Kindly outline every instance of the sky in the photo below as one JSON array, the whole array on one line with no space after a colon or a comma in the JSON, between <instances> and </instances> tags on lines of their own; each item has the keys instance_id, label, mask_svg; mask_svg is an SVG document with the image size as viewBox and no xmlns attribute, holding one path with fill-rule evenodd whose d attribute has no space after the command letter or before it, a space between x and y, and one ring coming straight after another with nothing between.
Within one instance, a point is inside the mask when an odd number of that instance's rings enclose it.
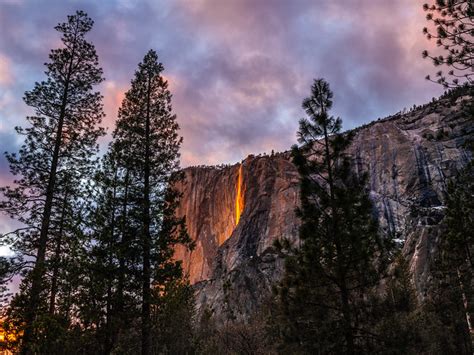
<instances>
[{"instance_id":1,"label":"sky","mask_svg":"<svg viewBox=\"0 0 474 355\"><path fill-rule=\"evenodd\" d=\"M308 95L313 78L326 78L334 92L333 114L343 119L345 129L349 129L408 107L426 102L442 93L442 88L423 78L434 70L430 62L421 58L421 51L434 46L421 34L426 22L422 6L426 0L118 0L0 0L0 152L18 150L21 141L12 128L25 124L25 117L33 112L22 101L24 92L33 88L34 82L44 80L44 66L50 50L61 45L58 33L52 28L77 10L85 10L96 23L87 38L95 44L106 81L98 88L104 96L106 117L103 123L110 133L113 129L118 108L138 64L150 48L157 51L173 96L173 104L183 138L181 166L208 164L234 163L253 153L287 150L295 142L298 120L305 115L300 104ZM0 155L0 187L12 181L5 157ZM0 233L11 227L10 222L0 219ZM106 147L107 137L101 141L103 151Z\"/></svg>"}]
</instances>

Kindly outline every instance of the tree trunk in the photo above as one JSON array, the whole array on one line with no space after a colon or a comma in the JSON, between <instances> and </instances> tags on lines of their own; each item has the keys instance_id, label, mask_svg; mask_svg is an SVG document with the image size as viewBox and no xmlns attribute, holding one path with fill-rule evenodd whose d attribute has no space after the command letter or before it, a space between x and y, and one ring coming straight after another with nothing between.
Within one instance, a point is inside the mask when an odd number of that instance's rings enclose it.
<instances>
[{"instance_id":1,"label":"tree trunk","mask_svg":"<svg viewBox=\"0 0 474 355\"><path fill-rule=\"evenodd\" d=\"M55 312L55 303L57 291L57 286L59 270L59 265L61 257L61 251L62 237L64 226L65 213L66 209L67 196L68 194L66 189L66 191L63 198L61 215L60 226L56 240L54 259L53 272L51 283L50 301L49 308L49 312L52 316Z\"/></svg>"},{"instance_id":2,"label":"tree trunk","mask_svg":"<svg viewBox=\"0 0 474 355\"><path fill-rule=\"evenodd\" d=\"M337 213L335 205L334 187L333 166L334 162L331 161L329 146L330 145L328 132L327 131L327 126L325 123L324 128L324 134L326 161L328 173L328 181L330 193L333 235L337 253L337 271L339 283L340 295L344 325L344 335L346 342L347 354L350 355L355 353L354 344L354 340L352 328L352 320L349 301L349 293L347 288L346 277L344 267L343 253L341 243L338 232L338 222ZM321 112L326 115L324 108Z\"/></svg>"},{"instance_id":3,"label":"tree trunk","mask_svg":"<svg viewBox=\"0 0 474 355\"><path fill-rule=\"evenodd\" d=\"M151 74L149 74L148 79L146 110L145 137L145 155L144 178L144 207L143 230L143 291L142 314L142 355L150 355L150 330L151 324L150 319L151 297L150 282L151 276L150 253L151 244L150 225L150 104L151 82Z\"/></svg>"},{"instance_id":4,"label":"tree trunk","mask_svg":"<svg viewBox=\"0 0 474 355\"><path fill-rule=\"evenodd\" d=\"M122 213L121 234L121 238L119 250L119 267L117 287L117 294L116 313L118 318L121 322L120 326L115 329L114 339L116 339L121 329L124 315L124 296L125 270L125 258L124 254L127 246L128 238L128 234L126 231L127 207L128 207L128 195L129 173L127 168L124 185L125 185L124 197L122 204Z\"/></svg>"},{"instance_id":5,"label":"tree trunk","mask_svg":"<svg viewBox=\"0 0 474 355\"><path fill-rule=\"evenodd\" d=\"M62 95L62 99L59 116L51 165L46 192L46 197L39 238L35 265L32 271L32 275L30 299L26 309L25 320L25 327L21 355L32 354L31 343L34 329L33 324L37 315L37 311L40 301L40 296L43 285L43 278L45 271L45 262L49 231L56 180L57 171L59 160L59 154L62 142L63 127L66 111L73 60L75 56L75 47L76 43L74 42L70 60L68 64L68 70Z\"/></svg>"},{"instance_id":6,"label":"tree trunk","mask_svg":"<svg viewBox=\"0 0 474 355\"><path fill-rule=\"evenodd\" d=\"M472 319L469 301L469 296L466 292L461 271L460 270L458 266L457 271L457 276L460 289L461 293L463 309L465 314L467 327L471 338L474 336L473 320Z\"/></svg>"},{"instance_id":7,"label":"tree trunk","mask_svg":"<svg viewBox=\"0 0 474 355\"><path fill-rule=\"evenodd\" d=\"M117 176L117 167L115 167L113 184L112 201L112 209L110 219L110 227L109 254L108 266L107 287L106 310L106 334L104 352L105 355L110 354L113 348L113 336L114 332L113 327L114 318L112 304L112 285L114 277L113 266L113 251L114 245L115 223L115 204L116 198Z\"/></svg>"}]
</instances>

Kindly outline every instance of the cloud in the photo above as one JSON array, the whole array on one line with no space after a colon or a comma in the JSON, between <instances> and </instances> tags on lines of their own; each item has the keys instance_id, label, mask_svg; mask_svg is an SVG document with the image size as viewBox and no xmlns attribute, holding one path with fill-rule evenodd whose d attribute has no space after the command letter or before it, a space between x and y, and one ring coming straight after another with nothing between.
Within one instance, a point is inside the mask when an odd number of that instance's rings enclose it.
<instances>
[{"instance_id":1,"label":"cloud","mask_svg":"<svg viewBox=\"0 0 474 355\"><path fill-rule=\"evenodd\" d=\"M13 78L10 60L5 56L0 53L0 86L6 86L12 83L13 79Z\"/></svg>"},{"instance_id":2,"label":"cloud","mask_svg":"<svg viewBox=\"0 0 474 355\"><path fill-rule=\"evenodd\" d=\"M109 80L105 82L102 86L102 91L104 98L104 111L106 115L105 119L102 125L107 128L109 132L113 131L119 108L125 96L125 92L128 88L117 83L117 82Z\"/></svg>"},{"instance_id":3,"label":"cloud","mask_svg":"<svg viewBox=\"0 0 474 355\"><path fill-rule=\"evenodd\" d=\"M352 1L293 1L274 1L270 2L201 0L192 3L185 1L178 2L179 11L186 24L195 31L206 49L198 66L193 66L192 76L183 75L187 88L176 93L178 114L184 118L185 150L193 149L193 158L196 162L206 156L206 161L222 158L225 153L207 154L220 147L226 152L227 160L237 160L242 154L269 149L263 142L275 142L275 149L287 149L293 142L298 119L304 114L300 108L302 99L308 95L312 78L323 77L329 81L335 93L334 113L343 117L346 129L397 111L406 106L423 102L440 93L441 89L424 81L424 71L429 69L429 64L421 60L422 41L421 30L423 19L421 5L408 0L396 2ZM188 131L196 132L194 136L186 135Z\"/></svg>"},{"instance_id":4,"label":"cloud","mask_svg":"<svg viewBox=\"0 0 474 355\"><path fill-rule=\"evenodd\" d=\"M313 78L323 77L328 80L335 94L334 114L342 117L346 129L426 101L442 92L441 88L424 80L424 76L432 70L431 64L421 59L421 50L432 45L425 40L421 31L426 22L421 7L424 0L377 1L369 0L326 1L322 0L270 1L234 0L132 1L100 2L85 0L80 5L96 22L89 38L96 46L107 81L100 88L104 96L106 118L103 123L112 130L123 94L128 88L137 65L150 47L157 50L173 95L173 104L184 139L182 150L182 165L236 162L251 153L274 150L286 150L294 143L298 119L304 115L300 103L307 95ZM0 120L7 120L9 125L24 123L25 109L21 99L24 91L30 89L35 81L44 79L42 63L46 62L49 49L58 46L58 36L52 28L76 10L77 2L50 0L44 2L34 1L12 6L1 4L0 19L0 51L8 60L8 73L16 73L13 81L10 77L8 100L0 98ZM46 5L50 11L42 11Z\"/></svg>"}]
</instances>

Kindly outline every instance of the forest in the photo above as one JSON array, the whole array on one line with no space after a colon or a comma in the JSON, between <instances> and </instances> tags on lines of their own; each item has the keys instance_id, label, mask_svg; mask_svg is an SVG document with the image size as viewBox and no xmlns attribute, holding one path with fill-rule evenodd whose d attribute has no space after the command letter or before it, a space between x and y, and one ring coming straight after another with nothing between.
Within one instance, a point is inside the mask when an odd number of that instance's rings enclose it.
<instances>
[{"instance_id":1,"label":"forest","mask_svg":"<svg viewBox=\"0 0 474 355\"><path fill-rule=\"evenodd\" d=\"M426 36L437 41L444 54L421 53L438 68L449 68L426 78L447 89L441 98L461 105L459 115L469 129L458 142L470 160L449 180L436 251L426 291L422 296L414 284L409 259L395 236L382 230L374 213L374 206L368 186L370 174L356 170L356 160L346 152L360 128L344 131L342 118L332 116L333 93L326 79L316 78L301 105L307 117L302 118L289 157L299 176L299 204L295 212L299 221L298 244L282 236L272 246L282 258L283 272L256 313L243 322L230 314L225 321L215 318L211 309L198 309L194 289L181 260L175 257L176 247L191 252L197 247L187 230L186 217L176 213L184 194L178 187L186 180L180 165L180 153L183 141L163 65L156 50L148 50L138 64L119 108L107 152L101 154L98 141L107 134L101 124L105 116L102 93L96 89L105 79L95 46L87 38L95 23L84 11L78 11L54 28L62 43L50 52L43 79L24 94L23 100L35 113L26 118L27 126L14 128L22 143L19 151L5 153L14 183L0 188L0 212L18 222L21 227L0 235L0 244L10 246L14 256L0 256L0 354L399 354L473 354L474 338L474 125L473 55L474 7L470 0L437 0L424 7L428 21L435 25L435 32L424 30ZM238 173L234 218L237 226L244 210L241 164ZM19 280L19 293L10 293L11 280ZM393 120L406 112L401 112L386 120ZM443 139L442 135L425 139Z\"/></svg>"}]
</instances>

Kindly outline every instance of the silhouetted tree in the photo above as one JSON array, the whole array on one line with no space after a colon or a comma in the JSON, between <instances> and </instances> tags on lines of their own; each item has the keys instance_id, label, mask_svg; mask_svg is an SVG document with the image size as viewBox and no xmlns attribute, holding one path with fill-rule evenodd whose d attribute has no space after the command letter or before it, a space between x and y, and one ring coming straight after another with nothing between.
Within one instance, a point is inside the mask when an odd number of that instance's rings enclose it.
<instances>
[{"instance_id":1,"label":"silhouetted tree","mask_svg":"<svg viewBox=\"0 0 474 355\"><path fill-rule=\"evenodd\" d=\"M12 173L20 177L15 182L15 186L2 189L7 201L1 204L1 209L17 218L29 228L19 231L13 245L25 253L30 254L34 252L36 258L31 275L31 287L28 293L29 297L25 314L25 330L22 353L32 353L31 343L34 335L34 324L39 312L40 298L45 286L44 276L47 265L47 252L50 244L53 220L60 214L62 197L59 189L73 173L75 177L80 175L91 166L91 157L97 150L96 140L104 131L97 127L103 116L101 95L91 89L102 81L102 71L98 64L98 59L94 46L84 38L91 29L94 23L84 12L78 11L74 16L68 16L68 21L55 27L62 36L63 47L51 51L50 62L46 64L46 80L36 84L33 90L25 93L25 102L35 110L36 115L27 118L31 126L25 129L17 128L18 133L25 136L25 142L18 154L7 154Z\"/></svg>"},{"instance_id":2,"label":"silhouetted tree","mask_svg":"<svg viewBox=\"0 0 474 355\"><path fill-rule=\"evenodd\" d=\"M301 207L296 210L301 222L300 233L301 247L294 247L287 241L280 242L279 248L287 253L285 275L278 289L280 314L276 315L279 331L283 338L283 350L290 352L327 353L342 353L353 354L361 351L363 343L373 336L371 330L365 327L364 320L369 312L366 297L369 291L378 284L385 268L386 255L384 243L379 236L377 223L365 185L365 175L357 176L351 170L350 161L344 152L351 140L351 135L340 133L342 120L329 116L328 112L332 105L332 94L326 81L319 79L314 81L310 96L302 102L308 118L300 121L298 140L301 145L292 147L293 161L300 174Z\"/></svg>"},{"instance_id":3,"label":"silhouetted tree","mask_svg":"<svg viewBox=\"0 0 474 355\"><path fill-rule=\"evenodd\" d=\"M110 354L114 343L113 339L115 334L118 319L114 303L114 292L118 269L118 257L119 235L120 203L122 187L122 178L116 152L112 145L102 159L102 163L96 174L94 181L94 204L89 217L90 235L91 241L84 267L85 271L89 269L85 276L88 284L82 295L84 304L82 310L83 321L95 324L97 335L100 345L101 353Z\"/></svg>"},{"instance_id":4,"label":"silhouetted tree","mask_svg":"<svg viewBox=\"0 0 474 355\"><path fill-rule=\"evenodd\" d=\"M376 338L370 353L397 354L415 354L426 353L427 345L433 341L424 336L423 331L427 324L420 309L408 264L403 255L400 252L396 257L391 267L383 292L378 291L381 295L375 294L372 296L373 312L373 317L370 321L374 321L372 328Z\"/></svg>"},{"instance_id":5,"label":"silhouetted tree","mask_svg":"<svg viewBox=\"0 0 474 355\"><path fill-rule=\"evenodd\" d=\"M182 354L193 353L194 345L194 336L193 321L195 312L194 297L194 293L192 288L187 283L180 280L173 280L160 287L153 289L153 293L156 293L155 297L156 301L152 311L152 354L163 353L163 354L170 353Z\"/></svg>"},{"instance_id":6,"label":"silhouetted tree","mask_svg":"<svg viewBox=\"0 0 474 355\"><path fill-rule=\"evenodd\" d=\"M142 266L141 275L142 292L141 297L141 322L142 354L150 354L151 308L154 301L151 291L174 279L182 278L181 264L173 259L174 247L178 242L189 246L191 242L185 230L184 219L175 217L175 212L180 195L174 188L175 183L183 177L179 172L179 149L182 139L178 134L179 127L171 106L171 94L168 89L168 85L161 74L163 68L155 51L150 50L139 65L130 89L126 94L121 106L114 136L115 141L122 149L120 153L123 165L133 182L130 188L130 193L136 196L140 196L139 203L130 210L130 219L136 219L140 226L137 243L141 246L140 262Z\"/></svg>"},{"instance_id":7,"label":"silhouetted tree","mask_svg":"<svg viewBox=\"0 0 474 355\"><path fill-rule=\"evenodd\" d=\"M443 326L444 332L440 337L443 341L443 351L467 354L472 353L472 340L474 316L474 256L474 206L472 197L474 196L474 164L471 162L461 171L456 180L451 183L448 189L446 215L443 222L444 227L438 241L438 254L434 262L432 278L430 284L429 298L425 310L437 317Z\"/></svg>"},{"instance_id":8,"label":"silhouetted tree","mask_svg":"<svg viewBox=\"0 0 474 355\"><path fill-rule=\"evenodd\" d=\"M427 79L438 83L447 88L458 86L466 81L470 84L473 84L474 72L474 3L470 0L435 0L430 4L424 4L423 8L427 14L426 19L434 29L423 28L423 32L429 40L435 39L437 47L443 50L444 54L434 54L425 49L422 53L423 57L431 59L435 67L445 66L449 70L446 75L442 70L438 71L436 75L437 79L433 80L428 74Z\"/></svg>"}]
</instances>

